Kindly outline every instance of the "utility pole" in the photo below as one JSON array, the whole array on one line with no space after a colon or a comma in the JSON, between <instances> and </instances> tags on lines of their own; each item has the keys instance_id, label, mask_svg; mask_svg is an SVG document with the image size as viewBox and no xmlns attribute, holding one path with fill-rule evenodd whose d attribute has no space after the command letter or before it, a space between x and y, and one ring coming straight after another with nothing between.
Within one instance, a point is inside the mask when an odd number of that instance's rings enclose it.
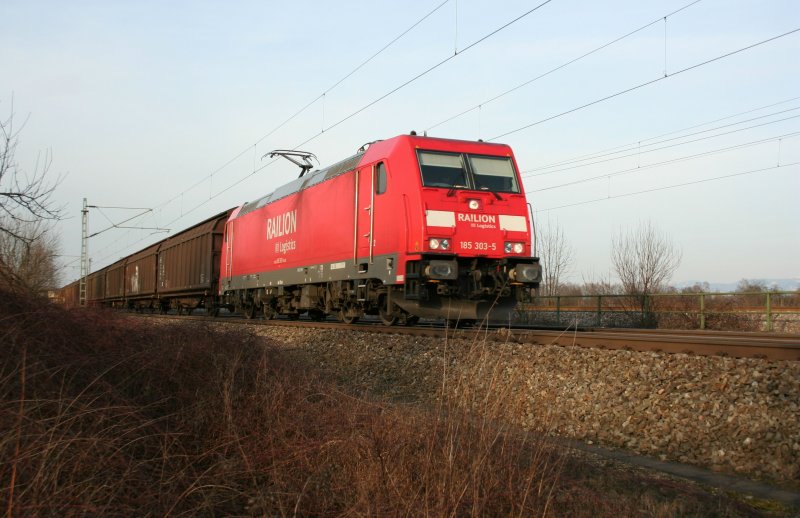
<instances>
[{"instance_id":1,"label":"utility pole","mask_svg":"<svg viewBox=\"0 0 800 518\"><path fill-rule=\"evenodd\" d=\"M88 285L87 281L91 266L91 260L88 254L88 239L113 228L137 229L142 230L153 230L157 232L169 232L169 229L165 229L156 227L146 227L124 226L122 225L153 210L149 208L133 207L103 207L95 205L87 205L87 198L83 198L82 217L82 234L80 268L79 295L79 306L87 306L87 289ZM111 226L90 235L88 233L88 218L89 208L102 209L110 209L133 210L142 211L118 223L111 222Z\"/></svg>"},{"instance_id":2,"label":"utility pole","mask_svg":"<svg viewBox=\"0 0 800 518\"><path fill-rule=\"evenodd\" d=\"M80 270L79 297L79 306L86 306L87 294L87 280L89 267L88 258L88 210L87 199L83 197L82 220L82 236L81 247Z\"/></svg>"}]
</instances>

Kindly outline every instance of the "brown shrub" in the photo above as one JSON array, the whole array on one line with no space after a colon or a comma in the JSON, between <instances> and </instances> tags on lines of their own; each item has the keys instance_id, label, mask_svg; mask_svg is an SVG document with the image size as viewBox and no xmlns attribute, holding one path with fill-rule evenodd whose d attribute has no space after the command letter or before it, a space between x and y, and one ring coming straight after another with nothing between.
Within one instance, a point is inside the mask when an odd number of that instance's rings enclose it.
<instances>
[{"instance_id":1,"label":"brown shrub","mask_svg":"<svg viewBox=\"0 0 800 518\"><path fill-rule=\"evenodd\" d=\"M0 334L4 344L0 370L2 401L0 451L5 462L0 467L0 502L10 515L246 514L331 516L350 513L376 515L543 514L555 479L551 454L538 444L492 425L475 423L467 414L445 406L436 414L353 397L284 358L247 332L218 331L195 323L156 325L89 310L69 312L9 295L0 298Z\"/></svg>"}]
</instances>

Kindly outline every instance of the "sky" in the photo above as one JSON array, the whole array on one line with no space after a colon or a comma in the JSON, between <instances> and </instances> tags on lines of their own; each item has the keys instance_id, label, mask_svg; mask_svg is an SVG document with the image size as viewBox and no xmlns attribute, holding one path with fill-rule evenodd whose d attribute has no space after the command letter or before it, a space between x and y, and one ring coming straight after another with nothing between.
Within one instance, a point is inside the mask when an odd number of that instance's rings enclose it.
<instances>
[{"instance_id":1,"label":"sky","mask_svg":"<svg viewBox=\"0 0 800 518\"><path fill-rule=\"evenodd\" d=\"M733 282L745 278L800 278L800 31L800 5L796 0L608 1L553 0L545 2L454 0L257 2L253 1L73 1L3 0L0 5L0 117L23 121L16 158L21 168L31 173L41 152L52 153L51 178L62 177L53 201L64 208L64 219L54 225L61 243L64 282L79 277L82 199L100 207L137 207L153 209L131 222L143 229L110 229L88 240L93 271L167 236L159 228L177 232L217 213L263 195L298 176L294 165L261 157L274 149L298 148L315 153L323 167L352 155L362 144L415 130L436 137L491 140L512 145L538 230L560 227L574 253L567 280L578 282L614 278L610 258L612 238L649 221L683 253L672 282ZM95 208L89 210L89 233L98 232L137 213L124 209Z\"/></svg>"}]
</instances>

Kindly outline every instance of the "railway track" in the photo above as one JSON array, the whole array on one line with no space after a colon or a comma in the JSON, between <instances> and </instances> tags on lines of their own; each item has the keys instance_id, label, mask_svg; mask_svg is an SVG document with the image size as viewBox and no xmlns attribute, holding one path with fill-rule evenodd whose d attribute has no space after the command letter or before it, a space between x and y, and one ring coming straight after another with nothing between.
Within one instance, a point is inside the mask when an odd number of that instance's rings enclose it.
<instances>
[{"instance_id":1,"label":"railway track","mask_svg":"<svg viewBox=\"0 0 800 518\"><path fill-rule=\"evenodd\" d=\"M432 324L413 327L392 326L386 327L377 322L367 321L355 324L345 324L333 321L318 322L303 320L250 320L233 316L216 317L196 316L152 315L156 318L173 318L252 325L303 327L350 330L358 332L398 334L439 337L455 337L467 339L487 339L537 345L556 345L629 350L647 352L683 353L709 356L713 355L746 358L758 358L776 361L781 360L800 361L800 335L757 332L751 333L739 332L680 330L602 329L585 328L561 330L522 327L492 326L476 328L454 329Z\"/></svg>"}]
</instances>

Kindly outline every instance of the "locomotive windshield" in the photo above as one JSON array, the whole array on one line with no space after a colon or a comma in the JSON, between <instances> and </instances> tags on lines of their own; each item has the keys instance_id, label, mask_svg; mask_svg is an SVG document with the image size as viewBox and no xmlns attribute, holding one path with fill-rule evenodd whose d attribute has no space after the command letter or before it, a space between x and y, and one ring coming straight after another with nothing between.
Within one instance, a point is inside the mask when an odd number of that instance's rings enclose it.
<instances>
[{"instance_id":1,"label":"locomotive windshield","mask_svg":"<svg viewBox=\"0 0 800 518\"><path fill-rule=\"evenodd\" d=\"M485 191L519 193L517 178L510 157L485 156L468 154L420 151L418 153L423 186L457 189L487 190Z\"/></svg>"},{"instance_id":2,"label":"locomotive windshield","mask_svg":"<svg viewBox=\"0 0 800 518\"><path fill-rule=\"evenodd\" d=\"M465 165L460 154L423 152L419 152L419 158L423 181L423 185L429 187L441 187L450 188L455 187L468 188L467 175Z\"/></svg>"}]
</instances>

